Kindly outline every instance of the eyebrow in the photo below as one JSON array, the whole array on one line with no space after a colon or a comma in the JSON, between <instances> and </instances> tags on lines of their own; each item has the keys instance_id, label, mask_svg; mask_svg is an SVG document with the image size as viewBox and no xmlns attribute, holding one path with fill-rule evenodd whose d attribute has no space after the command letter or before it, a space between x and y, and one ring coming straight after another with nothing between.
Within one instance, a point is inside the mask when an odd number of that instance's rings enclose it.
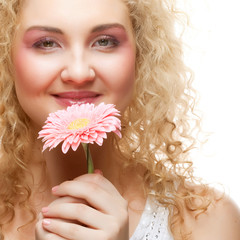
<instances>
[{"instance_id":1,"label":"eyebrow","mask_svg":"<svg viewBox=\"0 0 240 240\"><path fill-rule=\"evenodd\" d=\"M125 30L125 27L122 25L118 23L114 23L112 24L103 24L95 26L91 31L92 33L99 32L109 29L114 28L119 28ZM34 30L38 30L43 31L56 33L60 34L64 34L64 32L58 28L47 26L41 26L35 25L37 26L32 26L28 28L26 32L28 32Z\"/></svg>"},{"instance_id":2,"label":"eyebrow","mask_svg":"<svg viewBox=\"0 0 240 240\"><path fill-rule=\"evenodd\" d=\"M32 26L28 28L26 32L28 32L32 30L37 30L49 32L55 32L53 33L63 34L63 31L59 29L54 27L44 26Z\"/></svg>"},{"instance_id":3,"label":"eyebrow","mask_svg":"<svg viewBox=\"0 0 240 240\"><path fill-rule=\"evenodd\" d=\"M95 27L91 30L92 33L99 32L109 29L114 28L119 28L125 30L126 30L124 26L118 23L114 23L112 24L102 24Z\"/></svg>"}]
</instances>

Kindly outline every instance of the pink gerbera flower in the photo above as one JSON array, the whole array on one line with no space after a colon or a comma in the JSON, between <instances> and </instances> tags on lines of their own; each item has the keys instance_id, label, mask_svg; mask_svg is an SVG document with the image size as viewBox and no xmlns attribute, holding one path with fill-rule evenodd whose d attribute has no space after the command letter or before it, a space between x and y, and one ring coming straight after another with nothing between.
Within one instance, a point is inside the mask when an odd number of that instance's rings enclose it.
<instances>
[{"instance_id":1,"label":"pink gerbera flower","mask_svg":"<svg viewBox=\"0 0 240 240\"><path fill-rule=\"evenodd\" d=\"M50 113L47 119L43 128L39 133L39 138L43 138L42 142L46 142L43 147L43 151L47 148L52 149L62 142L62 149L63 153L67 153L70 147L71 147L75 152L81 143L96 143L101 146L103 142L103 139L108 138L106 133L111 132L115 133L121 138L121 123L118 117L116 116L120 116L119 111L115 109L114 104L106 104L102 103L95 107L94 104L88 104L74 105L70 106L65 110L60 110L54 113Z\"/></svg>"}]
</instances>

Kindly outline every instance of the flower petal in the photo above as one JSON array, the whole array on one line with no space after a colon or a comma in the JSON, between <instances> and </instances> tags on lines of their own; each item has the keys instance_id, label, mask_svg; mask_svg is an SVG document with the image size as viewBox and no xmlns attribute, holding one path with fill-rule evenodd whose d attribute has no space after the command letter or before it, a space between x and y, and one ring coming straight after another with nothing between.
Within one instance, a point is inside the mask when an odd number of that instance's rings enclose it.
<instances>
[{"instance_id":1,"label":"flower petal","mask_svg":"<svg viewBox=\"0 0 240 240\"><path fill-rule=\"evenodd\" d=\"M107 132L112 132L116 133L121 138L121 122L119 118L117 118L120 114L113 104L107 104L101 103L96 107L92 104L86 103L88 104L82 104L80 105L76 104L69 107L65 110L60 110L54 113L50 113L42 129L39 133L39 138L44 138L41 140L45 143L43 147L43 151L47 148L51 149L57 147L63 141L62 148L63 153L67 153L70 147L75 151L76 151L79 146L81 142L86 143L92 143L96 142L100 147L103 143L103 139L107 138ZM68 126L73 122L79 120L81 123L81 119L86 120L87 125L74 125L74 129L69 129ZM83 127L79 129L75 129L75 126L80 127Z\"/></svg>"}]
</instances>

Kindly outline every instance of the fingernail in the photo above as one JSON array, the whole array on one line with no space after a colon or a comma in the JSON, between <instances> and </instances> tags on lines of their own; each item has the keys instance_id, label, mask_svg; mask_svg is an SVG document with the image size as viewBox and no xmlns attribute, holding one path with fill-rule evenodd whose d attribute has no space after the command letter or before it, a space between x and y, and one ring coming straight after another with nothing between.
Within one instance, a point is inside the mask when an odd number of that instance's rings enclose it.
<instances>
[{"instance_id":1,"label":"fingernail","mask_svg":"<svg viewBox=\"0 0 240 240\"><path fill-rule=\"evenodd\" d=\"M43 207L41 211L43 212L41 213L46 213L50 210L49 209L48 207Z\"/></svg>"},{"instance_id":2,"label":"fingernail","mask_svg":"<svg viewBox=\"0 0 240 240\"><path fill-rule=\"evenodd\" d=\"M58 188L58 186L56 186L52 188L52 192L56 192Z\"/></svg>"},{"instance_id":3,"label":"fingernail","mask_svg":"<svg viewBox=\"0 0 240 240\"><path fill-rule=\"evenodd\" d=\"M43 223L44 226L49 226L51 223L52 222L48 219L43 219L42 223Z\"/></svg>"},{"instance_id":4,"label":"fingernail","mask_svg":"<svg viewBox=\"0 0 240 240\"><path fill-rule=\"evenodd\" d=\"M103 173L100 169L96 169L95 168L94 173L98 174L103 175Z\"/></svg>"}]
</instances>

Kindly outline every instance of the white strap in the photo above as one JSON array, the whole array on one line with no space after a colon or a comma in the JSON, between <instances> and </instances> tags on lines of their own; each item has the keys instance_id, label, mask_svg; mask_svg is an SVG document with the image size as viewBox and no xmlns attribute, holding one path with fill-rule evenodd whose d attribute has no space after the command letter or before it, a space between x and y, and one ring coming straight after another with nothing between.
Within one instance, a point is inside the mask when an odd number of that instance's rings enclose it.
<instances>
[{"instance_id":1,"label":"white strap","mask_svg":"<svg viewBox=\"0 0 240 240\"><path fill-rule=\"evenodd\" d=\"M162 207L154 201L152 201L149 197L147 201L147 202L139 223L133 235L130 239L131 240L156 240L154 239L161 240L174 240L170 233L168 229L168 209Z\"/></svg>"}]
</instances>

